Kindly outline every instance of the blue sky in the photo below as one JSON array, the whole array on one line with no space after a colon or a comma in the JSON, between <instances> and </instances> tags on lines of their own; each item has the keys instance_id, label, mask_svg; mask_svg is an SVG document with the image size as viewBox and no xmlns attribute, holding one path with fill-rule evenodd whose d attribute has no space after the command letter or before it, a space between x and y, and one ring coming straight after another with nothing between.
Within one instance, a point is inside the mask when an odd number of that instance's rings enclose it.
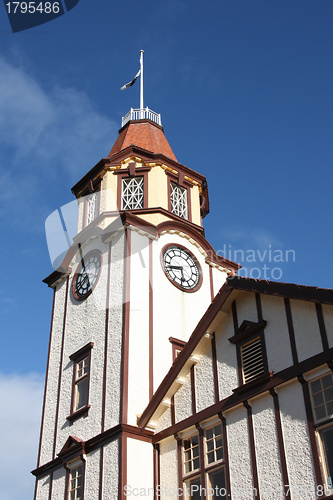
<instances>
[{"instance_id":1,"label":"blue sky","mask_svg":"<svg viewBox=\"0 0 333 500\"><path fill-rule=\"evenodd\" d=\"M165 2L141 1L113 2L80 0L77 6L65 15L47 24L15 34L11 32L4 5L0 4L0 211L2 278L0 286L0 315L1 319L0 384L3 399L9 402L1 420L3 432L9 432L15 425L27 425L25 415L30 414L29 440L20 439L21 452L8 451L7 464L9 469L11 453L17 480L17 469L22 470L22 485L12 488L10 473L0 472L0 483L4 485L0 500L26 500L32 498L33 482L25 470L34 468L39 422L39 402L46 363L52 301L52 293L42 281L52 270L46 246L44 223L50 213L73 199L70 188L112 148L122 119L130 107L139 107L139 84L123 92L119 90L139 70L139 50L145 50L145 104L161 115L166 136L180 162L207 176L211 211L204 221L207 238L220 253L237 251L248 276L255 267L269 279L272 268L282 281L332 288L331 251L333 240L331 227L333 80L333 4L331 0L311 1L307 0L199 1L172 0ZM23 399L24 411L18 411L12 394L32 394ZM271 262L277 254L284 260L288 250L295 252L289 262Z\"/></svg>"}]
</instances>

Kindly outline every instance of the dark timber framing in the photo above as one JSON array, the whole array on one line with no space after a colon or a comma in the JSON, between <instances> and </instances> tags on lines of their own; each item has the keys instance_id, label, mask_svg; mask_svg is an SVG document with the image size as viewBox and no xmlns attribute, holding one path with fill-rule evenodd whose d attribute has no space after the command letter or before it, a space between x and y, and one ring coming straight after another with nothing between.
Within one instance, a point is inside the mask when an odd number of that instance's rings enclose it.
<instances>
[{"instance_id":1,"label":"dark timber framing","mask_svg":"<svg viewBox=\"0 0 333 500\"><path fill-rule=\"evenodd\" d=\"M248 428L249 436L249 440L251 460L252 473L254 490L254 494L256 499L260 500L259 484L256 457L255 447L254 430L252 413L252 409L247 400L243 404L247 411Z\"/></svg>"}]
</instances>

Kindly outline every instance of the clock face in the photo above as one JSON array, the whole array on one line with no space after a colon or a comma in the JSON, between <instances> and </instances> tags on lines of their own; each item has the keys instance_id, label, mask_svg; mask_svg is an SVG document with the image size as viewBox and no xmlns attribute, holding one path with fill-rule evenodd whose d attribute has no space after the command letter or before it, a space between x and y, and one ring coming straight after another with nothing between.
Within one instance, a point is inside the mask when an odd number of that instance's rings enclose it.
<instances>
[{"instance_id":1,"label":"clock face","mask_svg":"<svg viewBox=\"0 0 333 500\"><path fill-rule=\"evenodd\" d=\"M180 246L173 245L166 248L163 253L163 267L167 276L174 285L186 291L194 291L198 289L201 284L201 270L199 265L194 256L186 249Z\"/></svg>"},{"instance_id":2,"label":"clock face","mask_svg":"<svg viewBox=\"0 0 333 500\"><path fill-rule=\"evenodd\" d=\"M94 251L87 254L82 260L73 279L73 293L74 297L78 300L82 300L86 298L92 291L98 280L101 268L101 256L98 251Z\"/></svg>"}]
</instances>

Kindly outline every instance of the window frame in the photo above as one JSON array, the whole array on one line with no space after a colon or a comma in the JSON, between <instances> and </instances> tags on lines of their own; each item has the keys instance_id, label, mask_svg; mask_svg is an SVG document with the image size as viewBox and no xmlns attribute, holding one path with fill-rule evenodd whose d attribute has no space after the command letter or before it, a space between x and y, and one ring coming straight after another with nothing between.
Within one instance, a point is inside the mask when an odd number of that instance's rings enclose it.
<instances>
[{"instance_id":1,"label":"window frame","mask_svg":"<svg viewBox=\"0 0 333 500\"><path fill-rule=\"evenodd\" d=\"M92 341L68 357L73 361L72 389L70 414L67 418L71 423L78 418L82 416L87 417L90 407L89 403L90 389L91 365L91 354L94 344ZM77 392L77 387L83 380L87 380L87 392L85 400L85 404L79 408L75 409L78 397ZM78 370L79 363L88 357L88 367L87 374L77 379L76 375Z\"/></svg>"},{"instance_id":2,"label":"window frame","mask_svg":"<svg viewBox=\"0 0 333 500\"><path fill-rule=\"evenodd\" d=\"M186 220L190 222L192 221L191 195L192 193L191 188L194 184L189 181L185 180L183 172L179 172L178 176L168 171L166 171L168 178L168 211L171 212L173 216L178 218L183 221ZM186 190L187 194L186 196L187 200L187 217L185 218L178 215L173 212L171 208L171 183L172 183Z\"/></svg>"},{"instance_id":3,"label":"window frame","mask_svg":"<svg viewBox=\"0 0 333 500\"><path fill-rule=\"evenodd\" d=\"M145 180L143 175L138 175L131 177L127 177L125 176L121 178L121 198L120 203L121 203L120 207L121 211L128 210L132 211L133 210L140 210L144 208L144 203L145 195L144 190L145 184ZM142 179L143 186L142 187L142 206L133 208L134 207L128 208L124 208L123 206L124 186L125 183L130 183L134 181L139 181L137 180Z\"/></svg>"},{"instance_id":4,"label":"window frame","mask_svg":"<svg viewBox=\"0 0 333 500\"><path fill-rule=\"evenodd\" d=\"M123 211L122 206L122 193L123 179L127 179L135 177L143 177L143 207L135 209L126 209L126 211L132 211L136 212L148 208L148 174L152 168L149 166L142 166L136 167L136 163L132 160L127 168L119 168L113 171L113 175L114 174L118 176L117 183L117 205L119 211Z\"/></svg>"},{"instance_id":5,"label":"window frame","mask_svg":"<svg viewBox=\"0 0 333 500\"><path fill-rule=\"evenodd\" d=\"M98 177L94 182L90 181L88 187L81 193L84 198L83 217L83 228L85 228L96 220L100 214L101 206L101 198L100 194L101 190L101 182L102 178ZM91 197L96 194L95 217L88 224L88 204Z\"/></svg>"},{"instance_id":6,"label":"window frame","mask_svg":"<svg viewBox=\"0 0 333 500\"><path fill-rule=\"evenodd\" d=\"M73 471L74 471L80 467L82 467L82 491L81 496L76 498L75 500L84 500L85 480L86 466L86 462L83 458L79 458L69 463L65 466L66 470L66 484L65 499L67 500L71 500L71 483L72 479L71 475Z\"/></svg>"},{"instance_id":7,"label":"window frame","mask_svg":"<svg viewBox=\"0 0 333 500\"><path fill-rule=\"evenodd\" d=\"M317 418L315 410L315 403L313 395L312 384L317 381L320 381L329 375L330 375L333 383L333 375L332 371L326 371L318 376L308 380L310 400L311 404L313 424L319 459L320 468L325 490L325 495L329 494L333 496L333 464L332 466L331 477L329 474L329 466L326 456L325 447L321 433L326 430L331 429L333 430L333 412L322 417ZM324 395L324 389L321 381L321 391ZM328 480L329 476L331 478L331 482L329 486ZM333 384L328 387L333 387ZM318 395L318 392L314 393ZM322 398L325 402L325 398ZM332 402L333 400L328 401ZM326 402L325 405L326 410Z\"/></svg>"},{"instance_id":8,"label":"window frame","mask_svg":"<svg viewBox=\"0 0 333 500\"><path fill-rule=\"evenodd\" d=\"M228 475L228 460L226 450L226 445L223 425L221 420L218 420L204 428L198 426L198 432L192 434L183 438L182 441L182 481L185 488L185 499L190 500L187 490L191 482L199 479L201 488L205 490L207 500L213 500L214 497L210 494L211 484L210 475L214 472L223 471L224 479L225 498L228 498L228 493L230 493L228 486L227 473ZM199 467L196 469L186 473L185 468L185 449L184 442L194 438L196 436L198 437L199 449ZM213 437L214 445L216 442L216 437L220 438L222 442L222 450L223 455L221 459L216 459L214 462L208 463L208 451L215 452L218 448L213 447L213 450L208 450L207 441L207 432L211 430L213 428ZM220 428L220 434L214 434L214 429L218 427Z\"/></svg>"}]
</instances>

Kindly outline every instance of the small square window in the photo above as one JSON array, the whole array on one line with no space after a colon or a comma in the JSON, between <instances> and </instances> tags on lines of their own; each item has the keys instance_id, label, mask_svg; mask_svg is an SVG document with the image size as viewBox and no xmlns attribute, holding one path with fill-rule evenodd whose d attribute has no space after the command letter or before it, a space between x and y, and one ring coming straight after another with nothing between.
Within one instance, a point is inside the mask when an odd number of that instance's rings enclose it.
<instances>
[{"instance_id":1,"label":"small square window","mask_svg":"<svg viewBox=\"0 0 333 500\"><path fill-rule=\"evenodd\" d=\"M143 208L144 204L144 177L132 177L130 178L122 178L122 192L121 209L124 210L138 209Z\"/></svg>"}]
</instances>

